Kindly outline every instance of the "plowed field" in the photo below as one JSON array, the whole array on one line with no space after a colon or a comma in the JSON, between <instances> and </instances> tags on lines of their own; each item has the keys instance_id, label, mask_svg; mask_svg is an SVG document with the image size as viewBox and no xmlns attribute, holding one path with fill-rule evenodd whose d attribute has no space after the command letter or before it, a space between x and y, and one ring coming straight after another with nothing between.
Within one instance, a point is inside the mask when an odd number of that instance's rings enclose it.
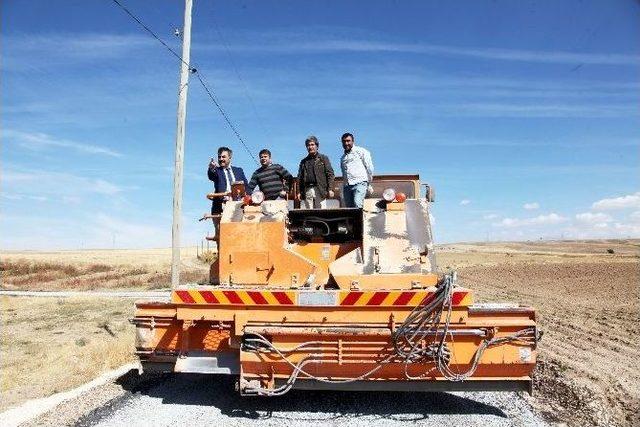
<instances>
[{"instance_id":1,"label":"plowed field","mask_svg":"<svg viewBox=\"0 0 640 427\"><path fill-rule=\"evenodd\" d=\"M482 302L518 302L536 307L541 325L545 334L540 344L541 362L536 376L535 399L537 406L552 419L564 421L574 425L594 424L601 425L640 425L640 370L637 363L640 358L639 288L640 284L640 267L637 240L617 248L613 254L608 254L601 244L590 245L578 241L579 253L568 242L550 243L534 249L522 244L518 247L495 245L454 245L441 250L439 263L442 268L449 266L458 270L461 284L474 290L476 300Z\"/></svg>"}]
</instances>

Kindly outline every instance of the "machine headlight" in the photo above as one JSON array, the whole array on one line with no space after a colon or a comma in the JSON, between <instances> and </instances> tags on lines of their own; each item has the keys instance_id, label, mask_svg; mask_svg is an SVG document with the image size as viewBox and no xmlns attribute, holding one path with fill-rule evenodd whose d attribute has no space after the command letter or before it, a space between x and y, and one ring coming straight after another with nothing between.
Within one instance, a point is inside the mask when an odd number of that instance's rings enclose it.
<instances>
[{"instance_id":1,"label":"machine headlight","mask_svg":"<svg viewBox=\"0 0 640 427\"><path fill-rule=\"evenodd\" d=\"M257 205L262 203L264 201L265 197L263 192L259 191L256 191L251 194L251 199L252 203Z\"/></svg>"},{"instance_id":2,"label":"machine headlight","mask_svg":"<svg viewBox=\"0 0 640 427\"><path fill-rule=\"evenodd\" d=\"M396 196L395 190L392 188L388 188L384 190L382 196L385 201L390 202L394 201Z\"/></svg>"}]
</instances>

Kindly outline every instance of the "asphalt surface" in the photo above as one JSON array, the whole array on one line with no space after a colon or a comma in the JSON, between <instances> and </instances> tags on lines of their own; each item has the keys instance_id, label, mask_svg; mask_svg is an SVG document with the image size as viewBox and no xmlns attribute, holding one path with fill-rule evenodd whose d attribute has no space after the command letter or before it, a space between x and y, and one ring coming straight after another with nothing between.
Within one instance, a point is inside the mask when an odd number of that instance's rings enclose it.
<instances>
[{"instance_id":1,"label":"asphalt surface","mask_svg":"<svg viewBox=\"0 0 640 427\"><path fill-rule=\"evenodd\" d=\"M248 425L292 427L312 425L351 426L384 426L407 425L434 426L448 425L471 426L540 426L547 425L532 409L526 399L516 393L494 393L484 392L450 393L348 392L322 392L295 390L276 398L240 397L234 388L234 378L225 376L193 375L181 374L160 377L134 384L121 383L125 393L83 416L76 422L77 426L150 426L200 425L233 426Z\"/></svg>"}]
</instances>

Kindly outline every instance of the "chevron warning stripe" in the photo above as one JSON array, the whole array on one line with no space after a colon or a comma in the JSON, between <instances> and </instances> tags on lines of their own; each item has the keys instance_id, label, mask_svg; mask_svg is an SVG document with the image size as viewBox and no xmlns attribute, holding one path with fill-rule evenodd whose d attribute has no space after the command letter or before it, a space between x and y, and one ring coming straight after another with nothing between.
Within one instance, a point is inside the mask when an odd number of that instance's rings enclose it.
<instances>
[{"instance_id":1,"label":"chevron warning stripe","mask_svg":"<svg viewBox=\"0 0 640 427\"><path fill-rule=\"evenodd\" d=\"M434 293L427 291L348 291L344 292L340 292L339 306L355 306L359 307L376 306L415 306L425 304L429 299L433 297ZM467 306L472 304L471 292L466 291L453 291L452 304L455 306Z\"/></svg>"},{"instance_id":2,"label":"chevron warning stripe","mask_svg":"<svg viewBox=\"0 0 640 427\"><path fill-rule=\"evenodd\" d=\"M238 305L261 306L290 306L299 304L306 305L317 305L315 304L304 304L298 301L298 291L292 291L209 289L179 289L172 292L172 302L180 304L213 305ZM400 306L413 307L427 303L434 296L433 292L426 290L414 290L410 291L323 291L337 296L333 303L345 307L396 307ZM472 294L467 290L454 290L452 300L453 306L467 306L472 304ZM324 301L318 305L328 305Z\"/></svg>"},{"instance_id":3,"label":"chevron warning stripe","mask_svg":"<svg viewBox=\"0 0 640 427\"><path fill-rule=\"evenodd\" d=\"M285 291L256 291L234 290L208 290L185 289L173 291L171 299L173 303L185 304L214 305L293 305L296 298L295 292Z\"/></svg>"}]
</instances>

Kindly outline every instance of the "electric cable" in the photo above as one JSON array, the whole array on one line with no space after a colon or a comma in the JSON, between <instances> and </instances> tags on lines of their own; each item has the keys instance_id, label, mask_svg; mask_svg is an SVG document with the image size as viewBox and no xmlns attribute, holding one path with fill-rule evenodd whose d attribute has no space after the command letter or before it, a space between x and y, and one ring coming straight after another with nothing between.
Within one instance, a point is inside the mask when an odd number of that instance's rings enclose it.
<instances>
[{"instance_id":1,"label":"electric cable","mask_svg":"<svg viewBox=\"0 0 640 427\"><path fill-rule=\"evenodd\" d=\"M509 335L482 340L471 360L469 368L464 372L455 372L449 365L453 355L447 344L447 335L453 340L453 332L449 330L453 303L453 290L456 285L456 272L444 277L435 292L413 310L401 325L392 334L393 351L382 360L374 361L378 365L355 378L331 380L313 375L304 369L306 365L313 363L322 363L328 355L310 353L296 364L288 359L287 355L296 351L323 351L317 347L306 348L312 345L324 344L328 342L310 341L288 349L278 349L265 337L254 332L243 343L243 351L272 352L294 369L283 385L273 389L249 386L244 389L244 393L272 396L279 396L291 390L300 374L320 382L335 384L344 384L366 379L387 364L403 362L406 379L416 380L424 377L425 373L419 376L413 376L408 373L409 366L417 363L433 365L426 373L437 369L447 380L457 382L466 380L474 374L485 350L492 346L514 342L526 345L535 344L540 338L534 327L524 328ZM446 318L441 326L441 321L443 313ZM260 347L254 345L259 343Z\"/></svg>"},{"instance_id":2,"label":"electric cable","mask_svg":"<svg viewBox=\"0 0 640 427\"><path fill-rule=\"evenodd\" d=\"M126 14L136 22L147 32L160 43L174 56L191 69L189 64L183 60L183 58L153 31L138 18L125 6L118 0L112 0L112 2L122 9Z\"/></svg>"},{"instance_id":3,"label":"electric cable","mask_svg":"<svg viewBox=\"0 0 640 427\"><path fill-rule=\"evenodd\" d=\"M252 159L255 163L259 165L259 163L247 144L244 140L217 98L213 90L206 84L206 79L198 69L192 66L183 59L184 58L172 48L150 28L145 24L125 6L118 0L110 0L121 9L142 28L151 36L156 40L183 64L187 66L190 72L196 76L199 82L209 97L216 107L226 123Z\"/></svg>"}]
</instances>

